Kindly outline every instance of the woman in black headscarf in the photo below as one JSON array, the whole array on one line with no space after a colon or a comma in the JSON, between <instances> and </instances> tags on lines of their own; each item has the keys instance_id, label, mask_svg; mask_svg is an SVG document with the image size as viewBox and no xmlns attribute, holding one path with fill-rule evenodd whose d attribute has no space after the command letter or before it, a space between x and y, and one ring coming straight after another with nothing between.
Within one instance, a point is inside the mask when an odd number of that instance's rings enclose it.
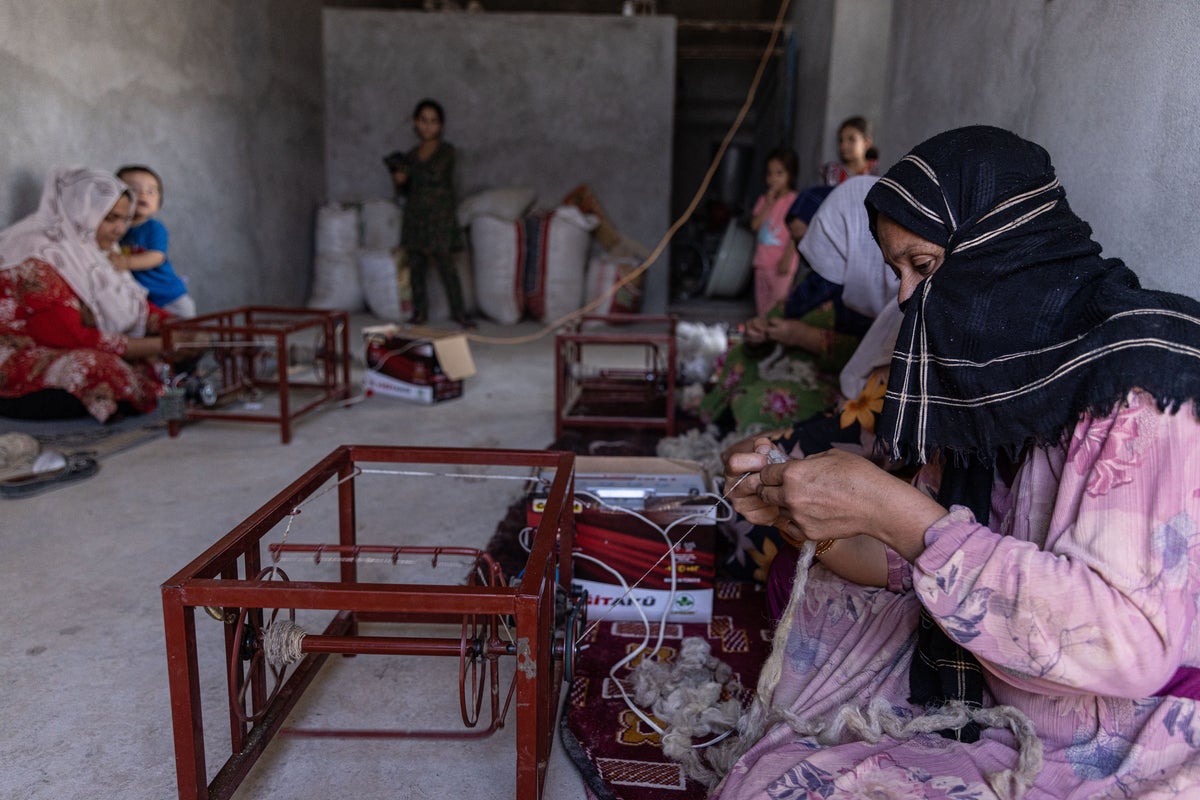
<instances>
[{"instance_id":1,"label":"woman in black headscarf","mask_svg":"<svg viewBox=\"0 0 1200 800\"><path fill-rule=\"evenodd\" d=\"M886 797L1200 797L1200 529L1200 302L1143 288L1123 262L1102 258L1088 225L1072 213L1045 150L1000 128L970 127L943 133L918 146L879 181L865 201L884 258L900 278L904 314L878 434L892 456L923 464L915 486L904 483L865 460L839 451L768 465L766 449L729 458L727 479L750 473L733 491L735 508L754 522L778 524L821 556L781 621L763 694L775 723L734 767L719 791L721 798L863 796L878 787Z\"/></svg>"}]
</instances>

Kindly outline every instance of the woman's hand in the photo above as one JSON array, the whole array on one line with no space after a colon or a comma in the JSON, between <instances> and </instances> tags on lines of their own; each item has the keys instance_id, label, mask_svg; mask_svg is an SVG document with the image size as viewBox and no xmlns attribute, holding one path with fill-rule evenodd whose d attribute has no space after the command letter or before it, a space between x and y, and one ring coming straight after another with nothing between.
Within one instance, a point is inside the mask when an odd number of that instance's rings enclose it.
<instances>
[{"instance_id":1,"label":"woman's hand","mask_svg":"<svg viewBox=\"0 0 1200 800\"><path fill-rule=\"evenodd\" d=\"M766 321L766 335L774 341L787 346L795 346L806 338L807 330L810 326L798 320L777 317Z\"/></svg>"},{"instance_id":2,"label":"woman's hand","mask_svg":"<svg viewBox=\"0 0 1200 800\"><path fill-rule=\"evenodd\" d=\"M767 319L761 316L755 316L745 323L744 340L749 343L754 344L760 344L767 340L767 335L768 323Z\"/></svg>"},{"instance_id":3,"label":"woman's hand","mask_svg":"<svg viewBox=\"0 0 1200 800\"><path fill-rule=\"evenodd\" d=\"M158 336L149 336L147 337L126 337L126 348L122 358L128 361L135 361L162 356L162 338Z\"/></svg>"},{"instance_id":4,"label":"woman's hand","mask_svg":"<svg viewBox=\"0 0 1200 800\"><path fill-rule=\"evenodd\" d=\"M725 453L726 471L727 498L734 508L753 524L770 525L779 528L782 534L797 547L801 547L808 538L786 514L786 510L770 502L762 496L763 486L760 471L770 463L765 454L774 446L769 438L760 437L753 442L753 452L749 444L733 447ZM888 577L887 555L881 543L867 536L858 535L844 540L817 558L826 566L846 579L867 586L886 586ZM785 465L769 465L780 468Z\"/></svg>"},{"instance_id":5,"label":"woman's hand","mask_svg":"<svg viewBox=\"0 0 1200 800\"><path fill-rule=\"evenodd\" d=\"M766 464L765 456L759 456L762 464L749 487L739 487L739 492L757 491L758 503L743 498L740 505L750 508L761 520L773 513L795 538L818 540L843 539L865 534L887 545L911 562L924 551L924 534L927 528L947 513L946 509L917 489L879 468L867 459L837 449L781 464ZM730 469L745 468L751 455L730 458ZM772 522L760 523L743 512L748 519L759 524L776 524Z\"/></svg>"},{"instance_id":6,"label":"woman's hand","mask_svg":"<svg viewBox=\"0 0 1200 800\"><path fill-rule=\"evenodd\" d=\"M797 319L773 318L767 321L766 332L766 337L787 347L797 347L812 353L820 355L825 351L826 343L826 332Z\"/></svg>"},{"instance_id":7,"label":"woman's hand","mask_svg":"<svg viewBox=\"0 0 1200 800\"><path fill-rule=\"evenodd\" d=\"M768 463L767 454L775 448L770 439L764 436L754 439L751 447L736 448L727 453L725 461L725 496L735 510L753 524L773 526L781 519L780 508L766 503L760 495L761 484L759 473Z\"/></svg>"},{"instance_id":8,"label":"woman's hand","mask_svg":"<svg viewBox=\"0 0 1200 800\"><path fill-rule=\"evenodd\" d=\"M176 365L193 362L205 353L212 345L213 336L209 331L193 329L173 330L171 339L172 345L172 351L162 353L165 359Z\"/></svg>"},{"instance_id":9,"label":"woman's hand","mask_svg":"<svg viewBox=\"0 0 1200 800\"><path fill-rule=\"evenodd\" d=\"M396 186L401 187L407 183L408 179L408 173L404 170L397 170L392 173L393 182Z\"/></svg>"},{"instance_id":10,"label":"woman's hand","mask_svg":"<svg viewBox=\"0 0 1200 800\"><path fill-rule=\"evenodd\" d=\"M735 454L756 452L756 448L764 438L773 441L789 433L789 428L767 431L763 431L751 436L736 441L724 450L721 457L723 463L728 463L730 457Z\"/></svg>"},{"instance_id":11,"label":"woman's hand","mask_svg":"<svg viewBox=\"0 0 1200 800\"><path fill-rule=\"evenodd\" d=\"M209 331L193 329L189 329L173 331L172 340L174 344L180 345L189 350L203 350L212 346L213 336Z\"/></svg>"}]
</instances>

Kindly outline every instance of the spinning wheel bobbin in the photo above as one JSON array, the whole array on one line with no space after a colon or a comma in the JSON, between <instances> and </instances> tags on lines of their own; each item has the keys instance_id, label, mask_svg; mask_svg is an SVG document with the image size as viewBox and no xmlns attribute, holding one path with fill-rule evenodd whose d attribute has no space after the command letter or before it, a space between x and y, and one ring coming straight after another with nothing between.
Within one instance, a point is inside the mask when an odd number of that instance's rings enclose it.
<instances>
[{"instance_id":1,"label":"spinning wheel bobbin","mask_svg":"<svg viewBox=\"0 0 1200 800\"><path fill-rule=\"evenodd\" d=\"M237 610L233 639L237 646L230 654L229 674L230 704L231 713L244 722L257 722L262 718L282 687L288 664L278 665L269 661L263 637L264 632L274 626L278 618L280 609L272 609L264 621L263 613L266 609L245 608ZM268 669L274 680L263 704L263 710L256 713L246 713L246 691L248 687L265 684ZM273 566L263 569L257 576L257 580L269 580L277 576L283 581L290 580L283 570ZM295 623L295 609L288 609L290 623ZM240 668L244 661L247 665L244 677Z\"/></svg>"}]
</instances>

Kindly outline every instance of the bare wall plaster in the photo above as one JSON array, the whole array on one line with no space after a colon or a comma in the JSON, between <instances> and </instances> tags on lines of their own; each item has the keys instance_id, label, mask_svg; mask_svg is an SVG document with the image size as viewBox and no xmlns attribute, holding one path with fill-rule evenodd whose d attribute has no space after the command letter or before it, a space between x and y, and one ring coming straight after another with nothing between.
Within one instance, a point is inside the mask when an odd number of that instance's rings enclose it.
<instances>
[{"instance_id":1,"label":"bare wall plaster","mask_svg":"<svg viewBox=\"0 0 1200 800\"><path fill-rule=\"evenodd\" d=\"M1148 286L1200 297L1200 228L1193 217L1200 200L1200 84L1193 77L1200 73L1200 4L1185 2L1140 3L1123 0L895 0L890 99L881 132L886 164L935 132L966 124L983 123L1007 127L1047 148L1074 209L1091 224L1106 256L1123 258Z\"/></svg>"},{"instance_id":2,"label":"bare wall plaster","mask_svg":"<svg viewBox=\"0 0 1200 800\"><path fill-rule=\"evenodd\" d=\"M832 34L836 0L804 0L793 5L791 15L798 42L797 117L795 125L796 150L799 157L800 173L798 184L802 186L814 182L822 163L835 156L837 151L830 153L826 147L825 129L830 99L831 76L829 70L834 46Z\"/></svg>"},{"instance_id":3,"label":"bare wall plaster","mask_svg":"<svg viewBox=\"0 0 1200 800\"><path fill-rule=\"evenodd\" d=\"M323 192L320 0L204 0L89 0L85 2L32 2L0 0L0 105L5 116L0 135L0 225L7 225L36 208L44 176L55 165L72 164L112 170L127 162L147 163L162 174L166 188L161 218L171 233L171 257L179 273L186 275L201 312L248 303L302 304L307 295L311 264L313 211Z\"/></svg>"},{"instance_id":4,"label":"bare wall plaster","mask_svg":"<svg viewBox=\"0 0 1200 800\"><path fill-rule=\"evenodd\" d=\"M459 14L331 9L325 10L326 115L326 174L330 200L351 201L390 195L390 180L380 160L385 153L415 145L410 116L415 103L425 95L438 99L446 109L445 138L459 149L458 176L463 197L482 188L533 186L541 207L553 207L578 183L590 185L619 230L652 247L668 229L675 70L675 22L673 18L556 14ZM667 263L664 256L648 272L644 299L646 311L664 311L667 297Z\"/></svg>"},{"instance_id":5,"label":"bare wall plaster","mask_svg":"<svg viewBox=\"0 0 1200 800\"><path fill-rule=\"evenodd\" d=\"M822 163L838 158L838 129L842 121L853 116L865 116L877 131L885 104L889 55L888 48L891 23L892 0L838 0L831 31L834 43L828 66L830 84L824 121Z\"/></svg>"}]
</instances>

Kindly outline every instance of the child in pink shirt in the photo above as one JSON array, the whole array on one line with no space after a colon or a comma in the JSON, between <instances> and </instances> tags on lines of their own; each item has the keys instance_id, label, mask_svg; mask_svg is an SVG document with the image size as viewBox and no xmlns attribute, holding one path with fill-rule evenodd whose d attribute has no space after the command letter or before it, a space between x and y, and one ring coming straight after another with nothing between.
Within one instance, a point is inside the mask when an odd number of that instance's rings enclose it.
<instances>
[{"instance_id":1,"label":"child in pink shirt","mask_svg":"<svg viewBox=\"0 0 1200 800\"><path fill-rule=\"evenodd\" d=\"M753 258L755 307L757 315L763 315L788 294L798 262L793 241L786 223L786 215L796 197L795 183L798 161L796 154L790 150L780 149L772 152L767 156L765 176L767 190L755 203L750 228L758 234Z\"/></svg>"}]
</instances>

